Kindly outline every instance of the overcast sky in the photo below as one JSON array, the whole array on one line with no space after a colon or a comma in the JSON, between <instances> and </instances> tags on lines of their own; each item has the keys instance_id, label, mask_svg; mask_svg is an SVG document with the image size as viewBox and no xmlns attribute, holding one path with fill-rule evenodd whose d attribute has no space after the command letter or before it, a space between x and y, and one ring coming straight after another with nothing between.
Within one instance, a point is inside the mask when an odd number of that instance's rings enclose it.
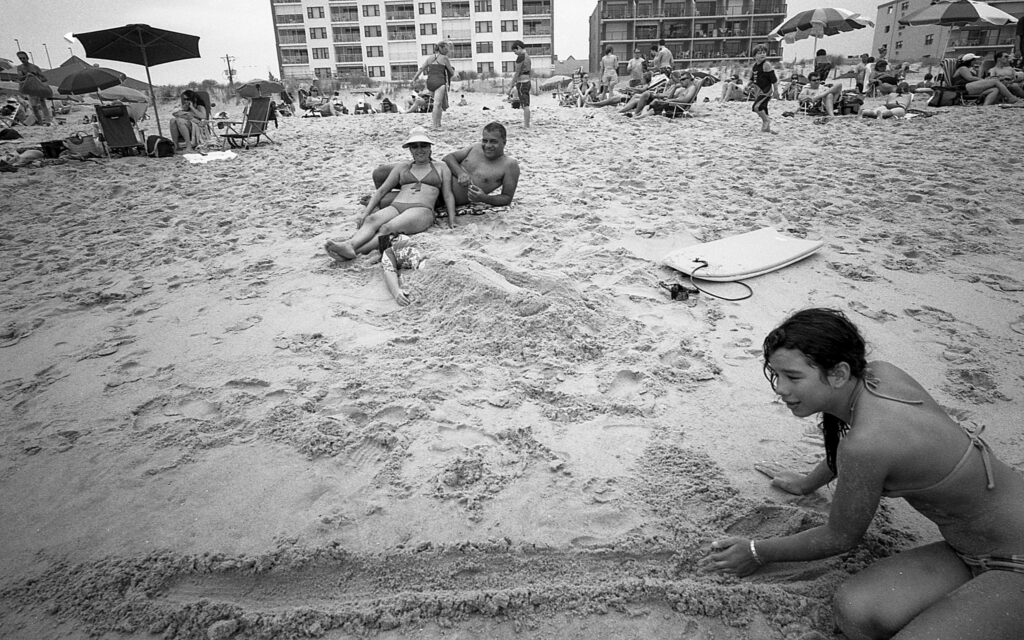
<instances>
[{"instance_id":1,"label":"overcast sky","mask_svg":"<svg viewBox=\"0 0 1024 640\"><path fill-rule=\"evenodd\" d=\"M278 74L269 0L77 0L0 0L0 57L14 60L18 47L31 53L34 61L44 68L59 66L72 53L89 61L121 70L138 79L145 79L144 67L87 58L79 42L67 42L62 36L67 33L92 31L132 23L141 23L200 36L201 59L174 62L150 68L154 85L179 84L207 79L225 81L226 56L230 55L240 81L266 76L269 71ZM561 60L571 55L579 59L588 58L588 20L598 0L552 0L555 14L555 53ZM863 30L824 39L818 44L832 53L857 54L870 50L872 29ZM874 19L877 2L866 0L844 0L842 7ZM812 42L807 40L785 48L784 57L788 60L813 56ZM816 6L814 0L791 0L788 15Z\"/></svg>"}]
</instances>

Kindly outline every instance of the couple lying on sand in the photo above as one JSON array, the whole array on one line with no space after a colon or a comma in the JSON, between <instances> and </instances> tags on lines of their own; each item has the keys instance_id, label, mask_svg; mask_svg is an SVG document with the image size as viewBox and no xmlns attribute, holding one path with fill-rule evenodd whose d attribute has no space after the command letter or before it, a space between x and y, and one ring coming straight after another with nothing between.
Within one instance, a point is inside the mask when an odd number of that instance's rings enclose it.
<instances>
[{"instance_id":1,"label":"couple lying on sand","mask_svg":"<svg viewBox=\"0 0 1024 640\"><path fill-rule=\"evenodd\" d=\"M432 142L423 128L415 127L402 147L409 149L412 157L411 162L379 167L374 173L374 181L377 188L357 222L357 231L347 239L335 238L325 244L326 252L337 261L349 260L378 249L378 237L399 234L410 235L426 231L435 223L435 207L440 197L447 213L449 228L453 228L457 207L467 205L507 206L511 203L519 179L519 165L515 159L504 155L507 133L503 125L493 122L484 127L480 142L448 154L440 162L432 159ZM500 187L500 193L494 193Z\"/></svg>"}]
</instances>

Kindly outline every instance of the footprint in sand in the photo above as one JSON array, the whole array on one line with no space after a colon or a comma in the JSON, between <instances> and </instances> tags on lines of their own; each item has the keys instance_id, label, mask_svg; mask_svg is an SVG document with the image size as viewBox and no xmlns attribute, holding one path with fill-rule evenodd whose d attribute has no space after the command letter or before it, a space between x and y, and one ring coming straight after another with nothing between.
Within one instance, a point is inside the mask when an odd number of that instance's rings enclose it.
<instances>
[{"instance_id":1,"label":"footprint in sand","mask_svg":"<svg viewBox=\"0 0 1024 640\"><path fill-rule=\"evenodd\" d=\"M1019 334L1024 335L1024 315L1020 315L1016 321L1010 323L1011 330Z\"/></svg>"},{"instance_id":2,"label":"footprint in sand","mask_svg":"<svg viewBox=\"0 0 1024 640\"><path fill-rule=\"evenodd\" d=\"M855 300L849 302L848 306L854 311L864 316L879 322L885 322L897 319L897 315L882 309L876 311L869 308L864 304Z\"/></svg>"}]
</instances>

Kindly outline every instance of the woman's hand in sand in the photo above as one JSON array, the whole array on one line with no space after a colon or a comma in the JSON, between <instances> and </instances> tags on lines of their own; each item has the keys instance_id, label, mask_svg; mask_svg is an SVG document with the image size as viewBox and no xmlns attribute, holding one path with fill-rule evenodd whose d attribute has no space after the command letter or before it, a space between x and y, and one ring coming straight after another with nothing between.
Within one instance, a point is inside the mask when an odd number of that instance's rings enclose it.
<instances>
[{"instance_id":1,"label":"woman's hand in sand","mask_svg":"<svg viewBox=\"0 0 1024 640\"><path fill-rule=\"evenodd\" d=\"M700 563L701 568L705 571L721 573L731 573L741 577L751 574L761 566L750 552L750 540L745 538L727 538L714 541L711 545L711 552Z\"/></svg>"},{"instance_id":2,"label":"woman's hand in sand","mask_svg":"<svg viewBox=\"0 0 1024 640\"><path fill-rule=\"evenodd\" d=\"M395 301L401 306L407 306L410 304L411 300L407 293L403 290L399 289L394 296Z\"/></svg>"},{"instance_id":3,"label":"woman's hand in sand","mask_svg":"<svg viewBox=\"0 0 1024 640\"><path fill-rule=\"evenodd\" d=\"M804 474L797 473L786 469L781 465L775 462L766 461L755 463L754 469L772 479L771 485L795 495L803 495L807 492L803 491L802 482L804 478Z\"/></svg>"}]
</instances>

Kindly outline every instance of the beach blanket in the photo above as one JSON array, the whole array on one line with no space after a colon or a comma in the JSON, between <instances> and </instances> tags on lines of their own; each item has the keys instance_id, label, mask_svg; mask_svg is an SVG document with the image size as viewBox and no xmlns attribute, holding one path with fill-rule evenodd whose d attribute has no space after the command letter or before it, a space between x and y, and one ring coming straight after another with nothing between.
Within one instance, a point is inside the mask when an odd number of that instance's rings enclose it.
<instances>
[{"instance_id":1,"label":"beach blanket","mask_svg":"<svg viewBox=\"0 0 1024 640\"><path fill-rule=\"evenodd\" d=\"M505 213L510 210L511 206L493 206L479 202L456 206L456 217L467 215L476 216L492 213ZM443 219L447 217L447 212L442 204L441 206L435 209L435 218Z\"/></svg>"}]
</instances>

